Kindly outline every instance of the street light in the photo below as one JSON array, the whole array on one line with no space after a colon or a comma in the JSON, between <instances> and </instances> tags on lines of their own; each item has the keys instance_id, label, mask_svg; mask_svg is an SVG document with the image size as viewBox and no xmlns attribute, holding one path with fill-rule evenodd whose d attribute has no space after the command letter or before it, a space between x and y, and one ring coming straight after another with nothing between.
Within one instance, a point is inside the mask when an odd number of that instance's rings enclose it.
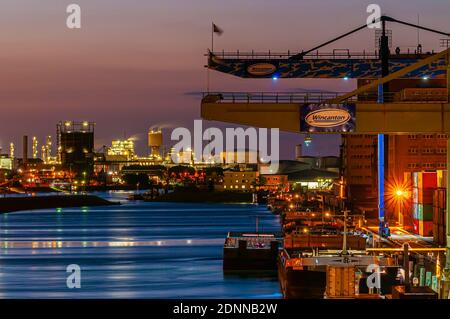
<instances>
[{"instance_id":1,"label":"street light","mask_svg":"<svg viewBox=\"0 0 450 319\"><path fill-rule=\"evenodd\" d=\"M403 215L401 209L401 205L403 200L406 198L407 192L400 188L398 188L395 190L395 194L397 201L398 219L398 224L399 226L403 226Z\"/></svg>"}]
</instances>

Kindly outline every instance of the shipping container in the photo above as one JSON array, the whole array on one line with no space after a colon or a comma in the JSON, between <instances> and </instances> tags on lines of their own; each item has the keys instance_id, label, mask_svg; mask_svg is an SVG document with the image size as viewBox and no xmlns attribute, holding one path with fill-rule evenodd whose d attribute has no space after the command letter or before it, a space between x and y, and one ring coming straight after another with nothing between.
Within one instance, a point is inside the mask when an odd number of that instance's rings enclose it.
<instances>
[{"instance_id":1,"label":"shipping container","mask_svg":"<svg viewBox=\"0 0 450 319\"><path fill-rule=\"evenodd\" d=\"M436 189L437 187L437 173L435 172L422 172L422 188L425 189Z\"/></svg>"},{"instance_id":2,"label":"shipping container","mask_svg":"<svg viewBox=\"0 0 450 319\"><path fill-rule=\"evenodd\" d=\"M422 213L421 220L428 221L433 221L433 208L432 204L424 204L423 207Z\"/></svg>"},{"instance_id":3,"label":"shipping container","mask_svg":"<svg viewBox=\"0 0 450 319\"><path fill-rule=\"evenodd\" d=\"M432 205L433 203L433 195L435 188L433 189L423 189L422 192L421 201L420 198L420 190L419 193L419 203L425 204L429 204Z\"/></svg>"},{"instance_id":4,"label":"shipping container","mask_svg":"<svg viewBox=\"0 0 450 319\"><path fill-rule=\"evenodd\" d=\"M447 175L447 171L445 170L438 170L437 173L437 187L440 187L445 188L447 183L446 184Z\"/></svg>"},{"instance_id":5,"label":"shipping container","mask_svg":"<svg viewBox=\"0 0 450 319\"><path fill-rule=\"evenodd\" d=\"M416 188L417 188L419 184L419 172L414 172L412 173L413 187Z\"/></svg>"},{"instance_id":6,"label":"shipping container","mask_svg":"<svg viewBox=\"0 0 450 319\"><path fill-rule=\"evenodd\" d=\"M427 221L433 221L433 206L430 204L413 204L413 218L418 220Z\"/></svg>"},{"instance_id":7,"label":"shipping container","mask_svg":"<svg viewBox=\"0 0 450 319\"><path fill-rule=\"evenodd\" d=\"M419 204L419 198L418 189L417 187L413 187L412 190L412 197L413 203L417 204L418 202Z\"/></svg>"},{"instance_id":8,"label":"shipping container","mask_svg":"<svg viewBox=\"0 0 450 319\"><path fill-rule=\"evenodd\" d=\"M327 266L326 283L326 296L329 298L351 298L355 296L355 266L337 266L329 265Z\"/></svg>"},{"instance_id":9,"label":"shipping container","mask_svg":"<svg viewBox=\"0 0 450 319\"><path fill-rule=\"evenodd\" d=\"M413 219L413 230L415 234L425 237L432 237L433 235L433 222L431 221L426 221L415 219Z\"/></svg>"},{"instance_id":10,"label":"shipping container","mask_svg":"<svg viewBox=\"0 0 450 319\"><path fill-rule=\"evenodd\" d=\"M442 246L446 246L446 229L444 226L440 225L433 225L433 240L437 245Z\"/></svg>"}]
</instances>

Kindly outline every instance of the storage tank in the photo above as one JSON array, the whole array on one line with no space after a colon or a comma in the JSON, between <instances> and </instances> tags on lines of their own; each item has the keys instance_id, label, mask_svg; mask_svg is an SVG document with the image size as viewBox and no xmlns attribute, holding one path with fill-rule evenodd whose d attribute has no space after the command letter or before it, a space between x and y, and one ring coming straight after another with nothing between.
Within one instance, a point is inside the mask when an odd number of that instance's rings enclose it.
<instances>
[{"instance_id":1,"label":"storage tank","mask_svg":"<svg viewBox=\"0 0 450 319\"><path fill-rule=\"evenodd\" d=\"M163 144L163 138L162 131L159 129L150 129L148 133L148 145L151 151L151 156L160 156L161 154L160 155L161 148Z\"/></svg>"}]
</instances>

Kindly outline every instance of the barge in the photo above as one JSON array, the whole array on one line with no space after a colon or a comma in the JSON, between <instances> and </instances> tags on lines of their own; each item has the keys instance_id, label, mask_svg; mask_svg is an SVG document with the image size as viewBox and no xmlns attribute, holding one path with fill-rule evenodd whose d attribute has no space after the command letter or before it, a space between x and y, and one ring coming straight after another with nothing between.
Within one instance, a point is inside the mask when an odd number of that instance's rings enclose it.
<instances>
[{"instance_id":1,"label":"barge","mask_svg":"<svg viewBox=\"0 0 450 319\"><path fill-rule=\"evenodd\" d=\"M269 270L276 271L278 254L283 242L282 234L277 232L257 232L253 233L229 232L225 241L223 251L223 269L227 271L233 270L242 271L267 271Z\"/></svg>"},{"instance_id":2,"label":"barge","mask_svg":"<svg viewBox=\"0 0 450 319\"><path fill-rule=\"evenodd\" d=\"M305 253L305 251L293 250L289 251L285 249L280 254L280 259L278 265L278 272L281 289L283 294L286 299L322 299L326 297L327 281L327 270L331 267L354 267L359 273L359 279L357 280L358 290L365 293L369 290L366 283L366 279L370 273L367 273L367 266L375 264L379 266L382 271L380 276L381 282L381 289L380 293L387 294L391 292L393 287L399 284L397 277L399 266L397 266L394 258L381 256L374 256L366 255L364 251L356 251L344 255L333 252L319 252Z\"/></svg>"}]
</instances>

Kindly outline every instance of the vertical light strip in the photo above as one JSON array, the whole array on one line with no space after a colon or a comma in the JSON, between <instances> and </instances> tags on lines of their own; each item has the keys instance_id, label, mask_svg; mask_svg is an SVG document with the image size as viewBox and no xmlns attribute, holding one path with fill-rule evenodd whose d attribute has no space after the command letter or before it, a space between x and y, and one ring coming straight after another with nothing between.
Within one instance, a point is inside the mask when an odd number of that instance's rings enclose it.
<instances>
[{"instance_id":1,"label":"vertical light strip","mask_svg":"<svg viewBox=\"0 0 450 319\"><path fill-rule=\"evenodd\" d=\"M377 142L378 156L378 198L379 220L379 224L380 228L379 231L381 234L384 221L385 216L384 195L384 162L385 158L384 149L384 134L378 134L378 144ZM383 84L378 85L378 103L384 103L384 95Z\"/></svg>"},{"instance_id":2,"label":"vertical light strip","mask_svg":"<svg viewBox=\"0 0 450 319\"><path fill-rule=\"evenodd\" d=\"M384 150L384 134L378 134L378 198L379 216L379 220L380 222L384 222L385 213L384 200L384 155L385 157Z\"/></svg>"}]
</instances>

